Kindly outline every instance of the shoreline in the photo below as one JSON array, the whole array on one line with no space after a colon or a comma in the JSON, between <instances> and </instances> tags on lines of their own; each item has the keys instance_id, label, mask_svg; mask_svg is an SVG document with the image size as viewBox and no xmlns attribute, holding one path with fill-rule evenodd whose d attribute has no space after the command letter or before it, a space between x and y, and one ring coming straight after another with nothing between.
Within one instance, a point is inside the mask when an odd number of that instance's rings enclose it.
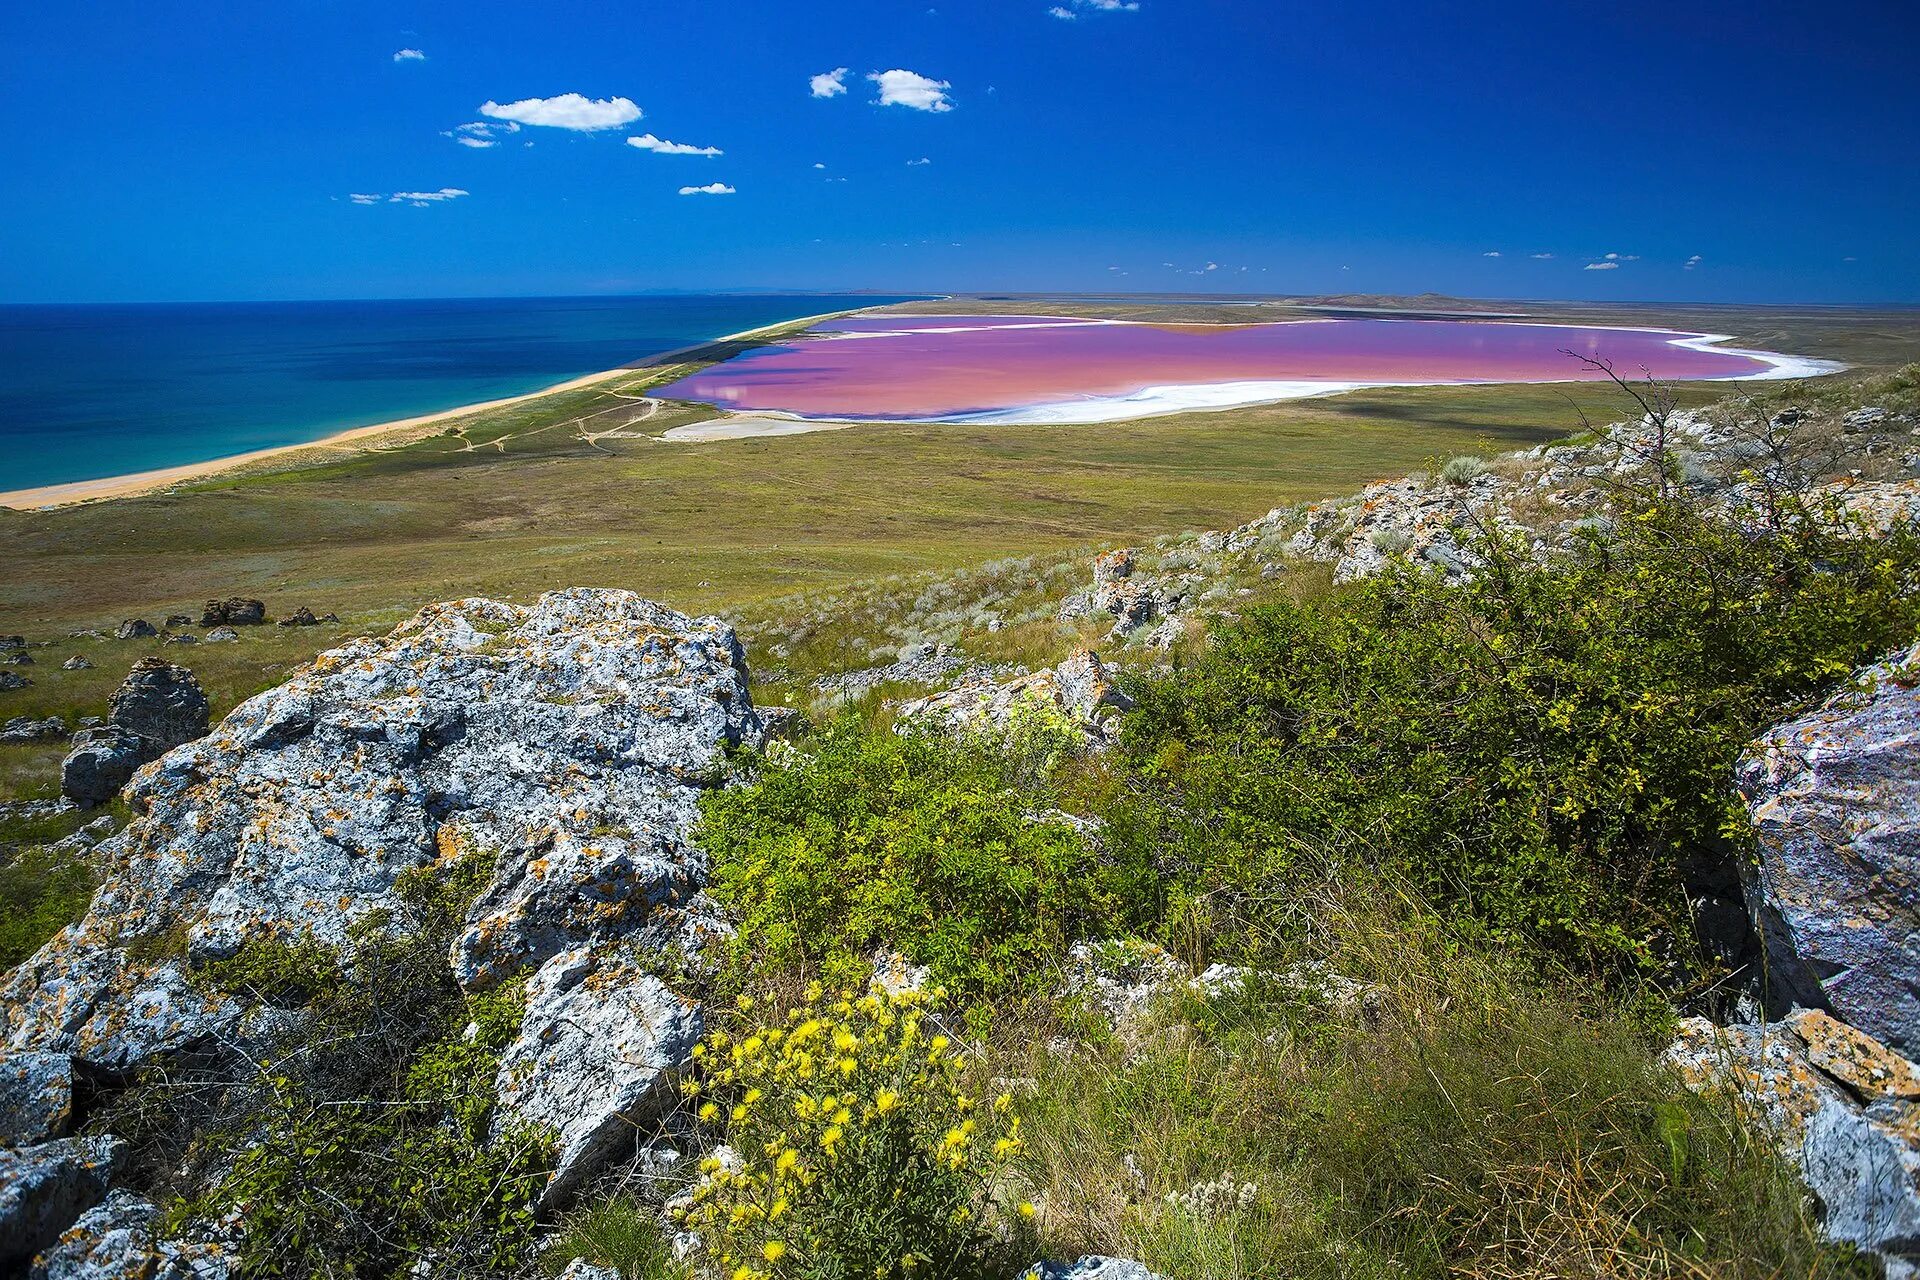
<instances>
[{"instance_id":1,"label":"shoreline","mask_svg":"<svg viewBox=\"0 0 1920 1280\"><path fill-rule=\"evenodd\" d=\"M802 322L809 324L866 311L870 307L855 307L770 323L646 356L626 365L581 375L532 391L408 417L341 430L313 440L273 446L196 462L90 479L53 483L0 492L0 507L23 511L45 510L89 502L142 495L305 450L339 449L385 434L428 426L455 418L506 407L634 374L723 343L736 342Z\"/></svg>"}]
</instances>

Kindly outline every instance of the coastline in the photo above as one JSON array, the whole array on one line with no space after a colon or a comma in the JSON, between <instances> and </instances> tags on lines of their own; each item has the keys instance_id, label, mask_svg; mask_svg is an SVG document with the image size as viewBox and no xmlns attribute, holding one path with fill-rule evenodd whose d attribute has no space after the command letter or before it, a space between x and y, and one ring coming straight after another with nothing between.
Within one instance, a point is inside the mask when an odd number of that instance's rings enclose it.
<instances>
[{"instance_id":1,"label":"coastline","mask_svg":"<svg viewBox=\"0 0 1920 1280\"><path fill-rule=\"evenodd\" d=\"M503 408L625 376L721 344L739 341L802 322L809 324L866 311L869 307L855 307L770 323L647 356L626 365L580 376L526 393L463 405L440 411L346 429L313 440L259 449L198 462L84 480L61 482L0 492L0 507L23 511L44 510L88 502L142 495L307 450L344 449L355 453L374 437L427 426L479 412Z\"/></svg>"}]
</instances>

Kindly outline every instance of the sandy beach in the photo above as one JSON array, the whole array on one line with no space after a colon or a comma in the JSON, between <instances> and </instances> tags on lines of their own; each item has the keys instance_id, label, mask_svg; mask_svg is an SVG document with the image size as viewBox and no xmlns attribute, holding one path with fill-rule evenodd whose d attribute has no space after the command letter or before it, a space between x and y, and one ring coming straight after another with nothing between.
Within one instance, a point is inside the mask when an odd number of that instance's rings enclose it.
<instances>
[{"instance_id":1,"label":"sandy beach","mask_svg":"<svg viewBox=\"0 0 1920 1280\"><path fill-rule=\"evenodd\" d=\"M277 446L177 466L0 492L0 506L17 510L46 509L91 501L136 496L309 450L360 451L379 437L423 428L476 413L515 405L636 373L719 344L744 340L798 323L811 324L868 310L861 306L757 327L646 357L628 365L581 376L528 393L468 404L432 413L352 428L315 440Z\"/></svg>"}]
</instances>

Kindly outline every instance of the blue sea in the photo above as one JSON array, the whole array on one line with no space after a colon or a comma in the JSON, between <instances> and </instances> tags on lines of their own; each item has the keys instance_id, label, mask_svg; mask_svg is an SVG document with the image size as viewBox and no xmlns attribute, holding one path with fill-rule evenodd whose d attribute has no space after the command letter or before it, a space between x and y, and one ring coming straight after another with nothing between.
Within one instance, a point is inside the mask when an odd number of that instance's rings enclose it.
<instances>
[{"instance_id":1,"label":"blue sea","mask_svg":"<svg viewBox=\"0 0 1920 1280\"><path fill-rule=\"evenodd\" d=\"M178 304L0 305L0 491L199 462L256 449L313 441L338 431L534 391L561 381L758 326L902 298L836 295L671 295L665 296Z\"/></svg>"}]
</instances>

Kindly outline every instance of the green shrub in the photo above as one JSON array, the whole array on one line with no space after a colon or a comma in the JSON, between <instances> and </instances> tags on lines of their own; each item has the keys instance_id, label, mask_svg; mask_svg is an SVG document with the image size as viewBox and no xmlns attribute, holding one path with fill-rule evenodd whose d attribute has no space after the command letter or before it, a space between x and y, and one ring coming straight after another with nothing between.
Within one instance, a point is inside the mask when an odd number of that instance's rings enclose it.
<instances>
[{"instance_id":1,"label":"green shrub","mask_svg":"<svg viewBox=\"0 0 1920 1280\"><path fill-rule=\"evenodd\" d=\"M736 1154L733 1160L710 1157L678 1218L697 1235L714 1273L738 1280L957 1280L1005 1269L999 1237L1023 1237L1031 1206L999 1206L993 1195L1000 1170L1023 1146L1010 1094L984 1100L967 1078L968 1058L941 1033L928 999L913 991L830 1001L816 987L784 1019L737 1036L718 1031L702 1045L699 1073L685 1088L698 1101L698 1118Z\"/></svg>"},{"instance_id":2,"label":"green shrub","mask_svg":"<svg viewBox=\"0 0 1920 1280\"><path fill-rule=\"evenodd\" d=\"M1680 860L1737 857L1746 839L1744 813L1730 782L1742 746L1777 714L1913 634L1920 619L1920 556L1909 533L1871 542L1817 511L1766 534L1668 500L1621 511L1614 537L1586 534L1572 554L1542 563L1516 541L1485 534L1471 544L1486 566L1463 586L1407 567L1320 602L1262 608L1216 632L1214 645L1191 668L1145 683L1123 737L1130 786L1118 806L1112 838L1174 858L1181 897L1173 932L1226 946L1258 929L1304 923L1290 905L1296 883L1334 868L1390 870L1454 916L1502 941L1540 943L1579 964L1609 968L1656 965L1688 934Z\"/></svg>"},{"instance_id":3,"label":"green shrub","mask_svg":"<svg viewBox=\"0 0 1920 1280\"><path fill-rule=\"evenodd\" d=\"M1440 469L1439 478L1450 486L1463 487L1486 472L1488 468L1485 462L1476 456L1464 455L1452 458Z\"/></svg>"},{"instance_id":4,"label":"green shrub","mask_svg":"<svg viewBox=\"0 0 1920 1280\"><path fill-rule=\"evenodd\" d=\"M95 888L94 876L83 858L44 847L29 846L0 863L0 973L19 965L55 934L84 915Z\"/></svg>"},{"instance_id":5,"label":"green shrub","mask_svg":"<svg viewBox=\"0 0 1920 1280\"><path fill-rule=\"evenodd\" d=\"M993 741L880 731L844 719L829 726L788 762L755 761L750 785L708 794L698 835L713 860L712 889L740 921L734 952L742 967L791 965L836 985L859 981L874 949L888 946L931 969L934 979L970 996L1015 990L1037 976L1076 936L1103 928L1127 894L1128 876L1096 860L1084 840L1067 824L1038 817L1049 797L1042 785L1014 786L1044 770Z\"/></svg>"}]
</instances>

